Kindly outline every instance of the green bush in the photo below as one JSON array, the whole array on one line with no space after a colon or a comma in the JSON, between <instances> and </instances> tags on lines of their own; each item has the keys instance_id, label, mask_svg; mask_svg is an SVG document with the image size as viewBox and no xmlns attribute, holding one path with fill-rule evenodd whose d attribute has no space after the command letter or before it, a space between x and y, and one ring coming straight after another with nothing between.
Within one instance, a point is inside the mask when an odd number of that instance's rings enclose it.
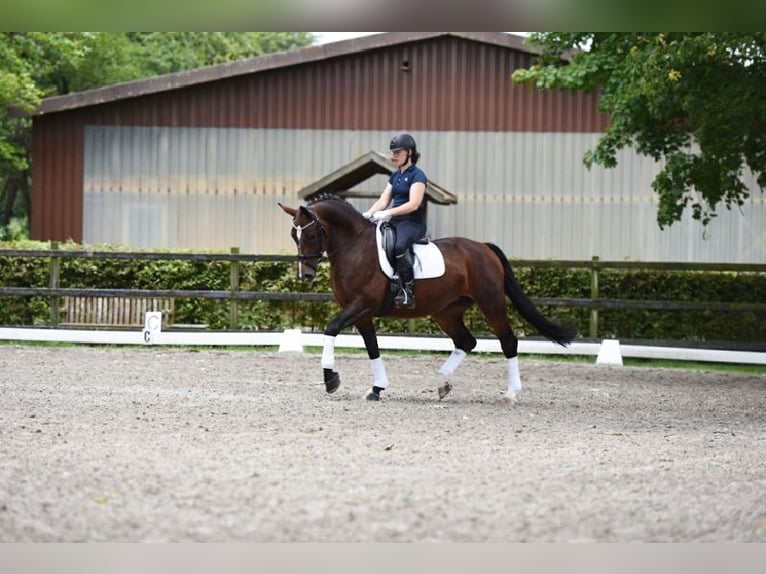
<instances>
[{"instance_id":1,"label":"green bush","mask_svg":"<svg viewBox=\"0 0 766 574\"><path fill-rule=\"evenodd\" d=\"M230 264L226 261L199 261L116 259L61 259L59 287L79 288L211 290L229 290ZM626 339L656 339L766 343L766 323L762 312L731 312L627 309L599 311L599 336ZM766 302L766 273L701 272L603 269L599 274L599 297L610 299L747 302ZM339 308L332 302L286 301L238 301L236 328L246 330L279 330L289 327L299 327L320 333ZM294 262L240 262L240 291L330 293L329 265L323 263L313 284L306 284L297 279ZM585 269L556 269L541 267L514 267L517 278L530 297L590 298L590 272ZM175 322L181 324L201 324L213 329L227 329L230 325L231 301L200 298L176 298ZM23 287L48 287L50 280L50 259L46 257L0 257L0 285ZM43 297L0 297L0 325L45 325L50 323L50 299ZM384 318L376 322L378 333L442 334L439 328L431 318L409 320ZM544 307L540 310L552 319L572 321L584 337L589 334L590 309L584 308ZM485 320L473 306L466 314L465 322L477 336L491 336ZM514 330L521 336L537 335L508 302L508 310ZM48 243L25 242L0 242L0 249L48 250ZM118 249L110 246L89 246L88 250L109 251ZM59 247L68 250L87 249L67 242Z\"/></svg>"},{"instance_id":2,"label":"green bush","mask_svg":"<svg viewBox=\"0 0 766 574\"><path fill-rule=\"evenodd\" d=\"M664 300L743 303L766 302L766 278L765 274L751 273L673 271L626 271L608 270L599 273L599 289L601 297L642 300ZM678 339L694 341L721 341L766 342L766 325L763 320L763 313L727 311L643 310L601 310L599 314L599 335L605 337L660 339Z\"/></svg>"}]
</instances>

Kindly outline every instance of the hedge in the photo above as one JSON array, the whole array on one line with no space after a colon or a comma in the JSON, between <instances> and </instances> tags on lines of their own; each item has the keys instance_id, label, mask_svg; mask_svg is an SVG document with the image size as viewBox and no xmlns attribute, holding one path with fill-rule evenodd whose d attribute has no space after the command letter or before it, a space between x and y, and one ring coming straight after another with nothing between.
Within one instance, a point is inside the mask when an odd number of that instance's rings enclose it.
<instances>
[{"instance_id":1,"label":"hedge","mask_svg":"<svg viewBox=\"0 0 766 574\"><path fill-rule=\"evenodd\" d=\"M599 273L599 293L602 298L749 303L766 301L766 273L748 273L602 269ZM599 336L626 339L645 339L766 343L766 323L764 313L664 310L610 310L599 310ZM228 290L230 263L225 261L61 259L59 287L75 288ZM279 330L291 327L320 332L338 309L334 302L281 301L239 301L238 306L238 328L245 330ZM240 262L240 290L246 291L293 292L329 292L329 264L321 264L316 281L310 285L301 282L295 275L295 264L282 262ZM517 267L514 273L530 297L590 298L590 272L586 269L564 269ZM23 287L48 287L50 278L50 257L0 257L0 285ZM230 301L199 298L176 298L175 323L203 324L212 329L229 328ZM0 325L47 325L50 320L50 300L45 297L4 297L0 298ZM376 322L379 333L398 333L441 334L439 327L429 318L410 320L382 318ZM554 319L573 321L582 335L589 332L590 309L585 308L543 307L541 311ZM480 313L474 306L466 314L466 323L477 336L492 335ZM509 301L509 313L514 329L520 337L537 335L514 311ZM0 249L48 249L48 243L0 243ZM108 246L89 246L89 250L119 250ZM62 249L86 249L74 244L63 244Z\"/></svg>"}]
</instances>

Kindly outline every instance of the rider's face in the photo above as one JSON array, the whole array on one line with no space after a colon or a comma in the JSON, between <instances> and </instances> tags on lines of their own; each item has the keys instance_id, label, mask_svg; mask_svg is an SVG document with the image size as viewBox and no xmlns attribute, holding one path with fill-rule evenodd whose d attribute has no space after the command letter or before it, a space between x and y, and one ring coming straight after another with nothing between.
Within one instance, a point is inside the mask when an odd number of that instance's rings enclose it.
<instances>
[{"instance_id":1,"label":"rider's face","mask_svg":"<svg viewBox=\"0 0 766 574\"><path fill-rule=\"evenodd\" d=\"M392 161L399 167L405 166L409 158L407 149L400 149L396 150L392 150L391 155Z\"/></svg>"}]
</instances>

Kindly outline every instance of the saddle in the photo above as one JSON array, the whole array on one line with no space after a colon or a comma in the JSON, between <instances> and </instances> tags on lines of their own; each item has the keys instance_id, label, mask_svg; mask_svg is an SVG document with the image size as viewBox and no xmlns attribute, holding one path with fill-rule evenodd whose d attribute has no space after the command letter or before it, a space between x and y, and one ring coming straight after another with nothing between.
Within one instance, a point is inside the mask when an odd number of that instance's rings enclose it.
<instances>
[{"instance_id":1,"label":"saddle","mask_svg":"<svg viewBox=\"0 0 766 574\"><path fill-rule=\"evenodd\" d=\"M427 236L417 240L413 246L414 261L413 270L415 279L439 277L445 273L444 257L438 247ZM386 276L392 279L396 277L394 247L396 236L395 227L388 222L378 223L377 236L379 262L382 270Z\"/></svg>"},{"instance_id":2,"label":"saddle","mask_svg":"<svg viewBox=\"0 0 766 574\"><path fill-rule=\"evenodd\" d=\"M389 263L395 267L395 256L394 249L396 237L396 232L395 227L388 222L383 222L379 228L381 246ZM430 242L429 237L425 236L415 241L415 244L426 245Z\"/></svg>"}]
</instances>

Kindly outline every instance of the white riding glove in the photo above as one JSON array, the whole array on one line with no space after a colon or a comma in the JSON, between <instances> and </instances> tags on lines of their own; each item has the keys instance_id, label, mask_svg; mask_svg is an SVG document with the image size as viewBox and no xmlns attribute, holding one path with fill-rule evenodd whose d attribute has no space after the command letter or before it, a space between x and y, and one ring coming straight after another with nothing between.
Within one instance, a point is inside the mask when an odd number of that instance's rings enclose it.
<instances>
[{"instance_id":1,"label":"white riding glove","mask_svg":"<svg viewBox=\"0 0 766 574\"><path fill-rule=\"evenodd\" d=\"M386 221L390 220L392 216L391 214L391 210L382 210L374 213L372 217L375 222Z\"/></svg>"},{"instance_id":2,"label":"white riding glove","mask_svg":"<svg viewBox=\"0 0 766 574\"><path fill-rule=\"evenodd\" d=\"M369 211L366 211L362 214L364 218L368 220L373 221L373 216L372 212L368 210Z\"/></svg>"}]
</instances>

